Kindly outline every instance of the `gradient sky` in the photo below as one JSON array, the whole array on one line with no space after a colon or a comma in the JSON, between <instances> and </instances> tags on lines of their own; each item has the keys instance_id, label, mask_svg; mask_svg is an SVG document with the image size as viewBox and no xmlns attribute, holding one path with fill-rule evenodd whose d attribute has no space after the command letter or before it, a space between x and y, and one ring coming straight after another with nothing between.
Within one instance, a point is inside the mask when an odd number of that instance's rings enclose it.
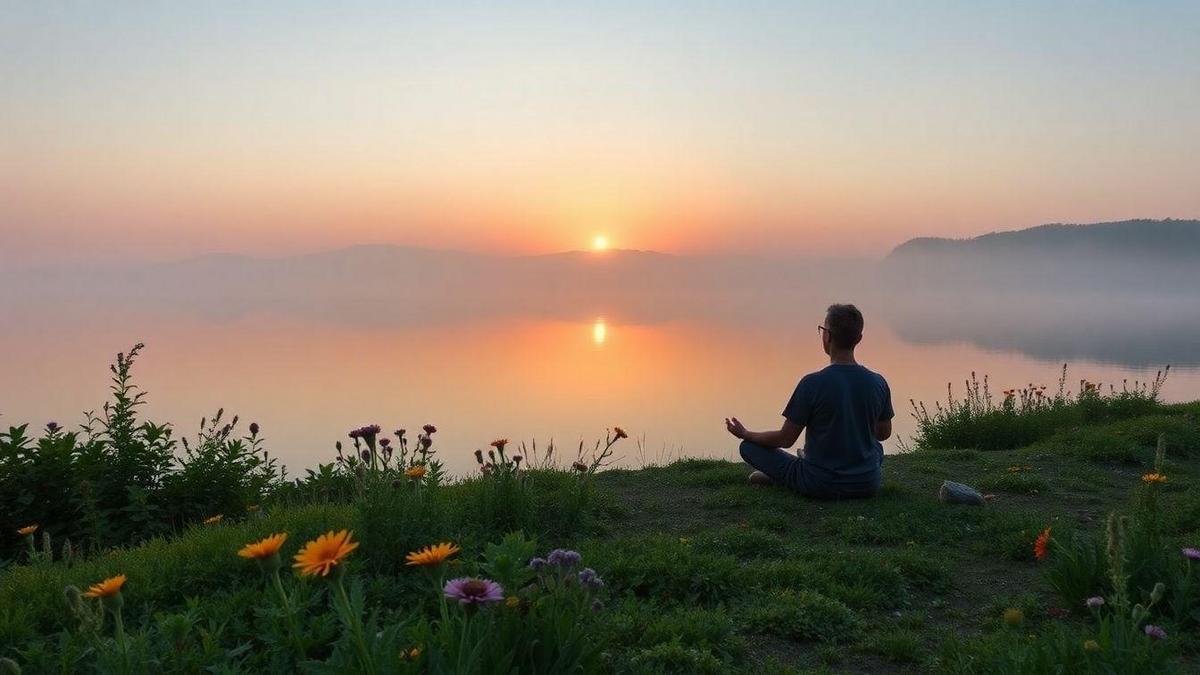
<instances>
[{"instance_id":1,"label":"gradient sky","mask_svg":"<svg viewBox=\"0 0 1200 675\"><path fill-rule=\"evenodd\" d=\"M683 252L751 252L775 255L880 255L912 235L969 235L1048 222L1085 222L1136 217L1200 217L1200 2L655 3L498 2L7 2L0 9L0 262L177 257L212 251L281 254L376 242L516 253L582 248L601 232L616 246Z\"/></svg>"}]
</instances>

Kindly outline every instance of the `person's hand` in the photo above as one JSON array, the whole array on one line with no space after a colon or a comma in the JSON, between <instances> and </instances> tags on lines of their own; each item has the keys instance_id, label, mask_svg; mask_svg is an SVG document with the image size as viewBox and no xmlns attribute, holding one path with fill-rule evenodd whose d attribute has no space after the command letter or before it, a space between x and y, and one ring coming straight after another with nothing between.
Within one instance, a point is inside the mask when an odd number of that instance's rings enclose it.
<instances>
[{"instance_id":1,"label":"person's hand","mask_svg":"<svg viewBox=\"0 0 1200 675\"><path fill-rule=\"evenodd\" d=\"M743 424L735 417L725 419L726 427L730 434L737 438L744 439L746 430Z\"/></svg>"}]
</instances>

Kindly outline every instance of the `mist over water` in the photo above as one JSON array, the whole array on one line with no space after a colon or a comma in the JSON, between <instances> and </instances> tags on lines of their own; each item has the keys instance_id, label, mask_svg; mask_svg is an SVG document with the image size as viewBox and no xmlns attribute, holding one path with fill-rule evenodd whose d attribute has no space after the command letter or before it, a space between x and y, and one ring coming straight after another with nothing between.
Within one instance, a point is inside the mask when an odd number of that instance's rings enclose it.
<instances>
[{"instance_id":1,"label":"mist over water","mask_svg":"<svg viewBox=\"0 0 1200 675\"><path fill-rule=\"evenodd\" d=\"M937 288L901 283L864 261L810 261L787 266L752 259L675 257L649 253L576 254L510 259L371 248L301 259L210 258L154 268L25 275L0 301L8 326L0 336L5 362L0 390L0 424L79 423L84 410L99 410L107 391L107 362L139 340L148 345L134 375L148 393L147 417L176 424L177 434L193 434L200 418L222 406L262 425L270 451L296 472L333 458L333 446L352 427L379 422L386 430L436 423L441 457L454 473L472 470L472 451L498 437L555 444L565 462L617 424L645 442L621 447L624 464L692 456L736 458L735 444L723 429L722 418L735 414L752 427L772 427L799 377L826 364L816 329L828 303L856 302L868 321L859 361L890 379L896 408L898 440L912 435L909 400L944 400L948 381L959 390L972 371L991 378L993 392L1034 382L1056 388L1063 362L1071 363L1066 387L1074 389L1080 378L1116 385L1152 379L1159 368L1173 364L1163 395L1171 400L1200 398L1200 294L1186 292Z\"/></svg>"}]
</instances>

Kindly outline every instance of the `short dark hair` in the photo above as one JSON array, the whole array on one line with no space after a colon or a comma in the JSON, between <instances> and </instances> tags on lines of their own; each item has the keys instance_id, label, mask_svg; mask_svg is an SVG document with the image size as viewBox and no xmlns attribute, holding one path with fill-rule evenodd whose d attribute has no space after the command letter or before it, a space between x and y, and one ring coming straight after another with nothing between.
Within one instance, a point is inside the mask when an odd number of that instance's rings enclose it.
<instances>
[{"instance_id":1,"label":"short dark hair","mask_svg":"<svg viewBox=\"0 0 1200 675\"><path fill-rule=\"evenodd\" d=\"M861 341L864 324L862 313L852 304L833 304L827 308L826 323L832 342L836 347L843 349L852 349Z\"/></svg>"}]
</instances>

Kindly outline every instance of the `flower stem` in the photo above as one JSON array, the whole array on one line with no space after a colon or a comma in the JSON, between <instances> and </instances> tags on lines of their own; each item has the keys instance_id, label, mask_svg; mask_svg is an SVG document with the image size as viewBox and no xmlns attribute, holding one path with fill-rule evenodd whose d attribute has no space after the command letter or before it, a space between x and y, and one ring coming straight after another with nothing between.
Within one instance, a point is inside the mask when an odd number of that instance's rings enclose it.
<instances>
[{"instance_id":1,"label":"flower stem","mask_svg":"<svg viewBox=\"0 0 1200 675\"><path fill-rule=\"evenodd\" d=\"M295 616L293 612L287 595L283 587L279 574L278 569L275 569L271 575L274 587L279 595L285 615L288 628L293 645L296 650L299 660L303 661L306 657L303 644L297 627L295 623Z\"/></svg>"},{"instance_id":2,"label":"flower stem","mask_svg":"<svg viewBox=\"0 0 1200 675\"><path fill-rule=\"evenodd\" d=\"M359 653L360 662L367 674L376 672L369 652L366 647L361 621L361 617L355 615L352 610L348 596L340 579L336 579L333 583L336 590L335 600L339 603L344 622L350 628Z\"/></svg>"}]
</instances>

